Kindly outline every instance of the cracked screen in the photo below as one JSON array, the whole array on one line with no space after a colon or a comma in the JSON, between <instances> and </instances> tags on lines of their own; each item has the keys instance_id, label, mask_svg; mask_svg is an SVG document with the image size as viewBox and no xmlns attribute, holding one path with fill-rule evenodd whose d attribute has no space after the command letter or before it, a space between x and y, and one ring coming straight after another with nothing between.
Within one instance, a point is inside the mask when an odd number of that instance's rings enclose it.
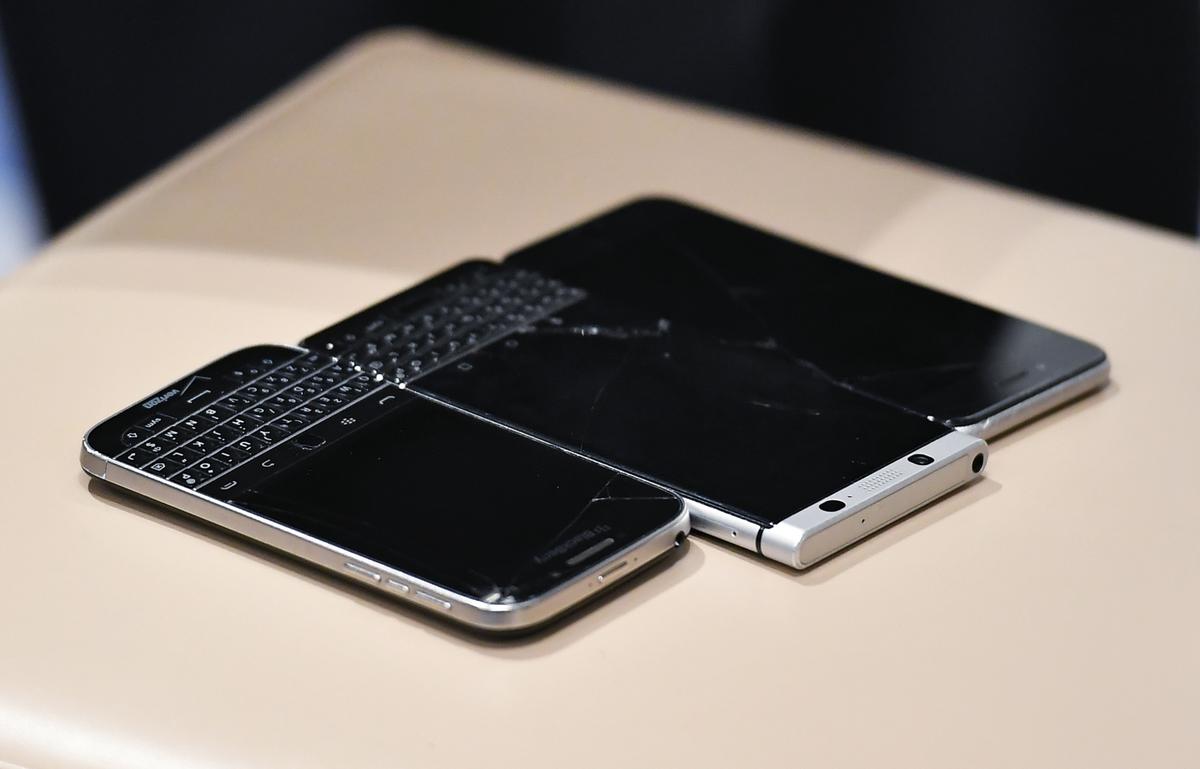
<instances>
[{"instance_id":1,"label":"cracked screen","mask_svg":"<svg viewBox=\"0 0 1200 769\"><path fill-rule=\"evenodd\" d=\"M660 315L607 303L592 292L572 307L468 356L468 365L450 366L424 376L411 387L490 416L668 486L687 496L769 526L947 433L951 429L852 390L788 350L762 328L752 312L715 327L682 321L674 312Z\"/></svg>"},{"instance_id":2,"label":"cracked screen","mask_svg":"<svg viewBox=\"0 0 1200 769\"><path fill-rule=\"evenodd\" d=\"M272 477L236 499L236 504L255 513L400 570L489 603L511 603L534 597L593 566L596 562L669 524L679 513L679 500L666 492L567 453L414 396L404 396L396 409Z\"/></svg>"},{"instance_id":3,"label":"cracked screen","mask_svg":"<svg viewBox=\"0 0 1200 769\"><path fill-rule=\"evenodd\" d=\"M678 203L650 199L631 204L509 256L505 266L536 270L586 292L586 300L520 331L505 343L471 355L471 370L443 369L419 380L418 387L672 487L684 495L769 526L948 432L947 424L966 424L1101 362L1105 355L1092 345Z\"/></svg>"},{"instance_id":4,"label":"cracked screen","mask_svg":"<svg viewBox=\"0 0 1200 769\"><path fill-rule=\"evenodd\" d=\"M689 326L725 344L772 344L797 361L806 361L841 384L903 408L956 425L969 425L1105 361L1104 351L1085 341L868 268L673 200L649 199L629 204L510 256L505 264L540 271L618 303Z\"/></svg>"}]
</instances>

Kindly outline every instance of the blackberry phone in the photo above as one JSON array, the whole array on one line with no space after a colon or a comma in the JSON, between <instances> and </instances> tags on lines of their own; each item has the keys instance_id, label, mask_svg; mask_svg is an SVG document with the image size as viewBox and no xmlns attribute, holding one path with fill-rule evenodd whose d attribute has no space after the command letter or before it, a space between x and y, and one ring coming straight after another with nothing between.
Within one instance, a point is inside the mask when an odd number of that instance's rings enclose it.
<instances>
[{"instance_id":1,"label":"blackberry phone","mask_svg":"<svg viewBox=\"0 0 1200 769\"><path fill-rule=\"evenodd\" d=\"M486 630L516 630L541 624L635 572L678 545L688 530L688 516L676 495L569 452L448 407L323 352L296 347L260 346L236 351L181 378L95 426L83 440L81 463L88 474L456 621ZM436 369L436 358L424 356L425 369Z\"/></svg>"},{"instance_id":2,"label":"blackberry phone","mask_svg":"<svg viewBox=\"0 0 1200 769\"><path fill-rule=\"evenodd\" d=\"M662 304L637 305L599 281L586 287L520 267L477 261L463 265L368 308L307 339L303 344L427 399L472 414L583 455L684 496L696 527L798 569L812 564L977 476L987 461L984 441L848 385L800 359L768 335L754 336L741 326L707 322L703 313L676 311L690 299L684 286L661 285ZM530 285L529 300L511 300L510 285Z\"/></svg>"},{"instance_id":3,"label":"blackberry phone","mask_svg":"<svg viewBox=\"0 0 1200 769\"><path fill-rule=\"evenodd\" d=\"M507 256L506 264L548 274L641 310L704 327L727 341L752 349L771 345L844 386L984 438L992 438L1107 383L1110 365L1103 350L1086 341L849 261L675 200L649 197L631 202Z\"/></svg>"}]
</instances>

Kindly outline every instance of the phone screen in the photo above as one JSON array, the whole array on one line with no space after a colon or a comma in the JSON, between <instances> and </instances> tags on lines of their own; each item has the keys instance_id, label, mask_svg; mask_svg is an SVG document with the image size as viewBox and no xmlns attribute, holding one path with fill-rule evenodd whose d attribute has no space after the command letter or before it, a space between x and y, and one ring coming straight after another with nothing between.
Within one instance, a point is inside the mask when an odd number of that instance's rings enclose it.
<instances>
[{"instance_id":1,"label":"phone screen","mask_svg":"<svg viewBox=\"0 0 1200 769\"><path fill-rule=\"evenodd\" d=\"M511 603L534 597L591 567L596 561L666 526L679 515L680 501L667 492L578 457L409 394L402 394L399 407L261 482L231 500L237 506L343 548L485 602Z\"/></svg>"},{"instance_id":2,"label":"phone screen","mask_svg":"<svg viewBox=\"0 0 1200 769\"><path fill-rule=\"evenodd\" d=\"M950 432L949 427L854 390L792 353L769 334L752 334L743 328L706 327L604 301L602 292L589 292L588 297L562 312L472 354L461 364L438 369L410 386L668 486L687 496L769 526Z\"/></svg>"},{"instance_id":3,"label":"phone screen","mask_svg":"<svg viewBox=\"0 0 1200 769\"><path fill-rule=\"evenodd\" d=\"M615 302L701 329L713 338L750 345L767 340L847 386L902 407L954 425L970 425L1104 362L1104 351L1087 342L857 264L675 201L652 199L632 203L511 255L505 264L540 271Z\"/></svg>"}]
</instances>

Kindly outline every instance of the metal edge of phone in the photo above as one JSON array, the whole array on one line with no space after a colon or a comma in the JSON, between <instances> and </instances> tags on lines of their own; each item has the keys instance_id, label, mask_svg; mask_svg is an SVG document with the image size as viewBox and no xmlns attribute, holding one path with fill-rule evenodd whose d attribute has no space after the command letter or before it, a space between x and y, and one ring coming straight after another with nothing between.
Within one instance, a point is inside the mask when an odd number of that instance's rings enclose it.
<instances>
[{"instance_id":1,"label":"metal edge of phone","mask_svg":"<svg viewBox=\"0 0 1200 769\"><path fill-rule=\"evenodd\" d=\"M955 426L960 432L989 440L1018 427L1056 408L1105 386L1109 380L1111 365L1106 356L1100 363L1043 390L1013 405L972 424Z\"/></svg>"},{"instance_id":2,"label":"metal edge of phone","mask_svg":"<svg viewBox=\"0 0 1200 769\"><path fill-rule=\"evenodd\" d=\"M170 483L95 451L84 437L80 455L81 467L88 475L210 523L263 545L373 588L383 594L481 630L498 633L528 630L546 623L628 577L678 546L690 531L690 516L681 500L679 513L671 522L542 595L514 604L490 604L458 593L242 509Z\"/></svg>"},{"instance_id":3,"label":"metal edge of phone","mask_svg":"<svg viewBox=\"0 0 1200 769\"><path fill-rule=\"evenodd\" d=\"M944 495L978 476L986 466L988 454L987 443L978 437L956 431L940 437L876 471L870 475L813 503L773 526L767 527L693 500L684 499L691 514L693 530L724 540L796 569L805 569ZM934 460L924 465L913 463L909 457L922 453ZM822 509L822 504L835 510Z\"/></svg>"}]
</instances>

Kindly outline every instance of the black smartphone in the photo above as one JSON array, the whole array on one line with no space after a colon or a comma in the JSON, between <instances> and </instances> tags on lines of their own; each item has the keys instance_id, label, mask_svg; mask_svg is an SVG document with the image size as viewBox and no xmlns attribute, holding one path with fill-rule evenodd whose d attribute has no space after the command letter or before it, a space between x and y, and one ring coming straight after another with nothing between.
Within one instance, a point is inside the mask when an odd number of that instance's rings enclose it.
<instances>
[{"instance_id":1,"label":"black smartphone","mask_svg":"<svg viewBox=\"0 0 1200 769\"><path fill-rule=\"evenodd\" d=\"M354 315L304 343L388 378L406 382L414 391L580 453L674 490L686 499L695 528L796 568L806 567L979 475L987 462L987 447L979 437L1102 381L1108 366L1101 350L1071 337L872 270L671 200L637 201L511 255L501 264L470 262ZM441 326L448 306L452 335L421 335L422 324Z\"/></svg>"},{"instance_id":2,"label":"black smartphone","mask_svg":"<svg viewBox=\"0 0 1200 769\"><path fill-rule=\"evenodd\" d=\"M1103 350L1087 341L855 263L673 199L647 198L634 201L511 254L505 260L507 265L541 272L625 306L708 330L714 335L750 349L776 348L848 388L989 439L1106 383L1110 366Z\"/></svg>"},{"instance_id":3,"label":"black smartphone","mask_svg":"<svg viewBox=\"0 0 1200 769\"><path fill-rule=\"evenodd\" d=\"M320 352L302 348L261 346L237 351L191 373L95 426L84 438L80 461L86 473L455 620L485 630L513 630L533 627L563 613L673 549L688 531L688 517L676 495L567 451L459 411Z\"/></svg>"},{"instance_id":4,"label":"black smartphone","mask_svg":"<svg viewBox=\"0 0 1200 769\"><path fill-rule=\"evenodd\" d=\"M987 460L984 441L845 387L811 366L800 365L776 343L744 343L735 329L701 324L693 318L623 304L620 296L597 285L586 289L530 270L478 261L466 263L351 316L302 343L426 397L587 456L683 495L692 514L693 525L793 567L807 566L978 475Z\"/></svg>"}]
</instances>

